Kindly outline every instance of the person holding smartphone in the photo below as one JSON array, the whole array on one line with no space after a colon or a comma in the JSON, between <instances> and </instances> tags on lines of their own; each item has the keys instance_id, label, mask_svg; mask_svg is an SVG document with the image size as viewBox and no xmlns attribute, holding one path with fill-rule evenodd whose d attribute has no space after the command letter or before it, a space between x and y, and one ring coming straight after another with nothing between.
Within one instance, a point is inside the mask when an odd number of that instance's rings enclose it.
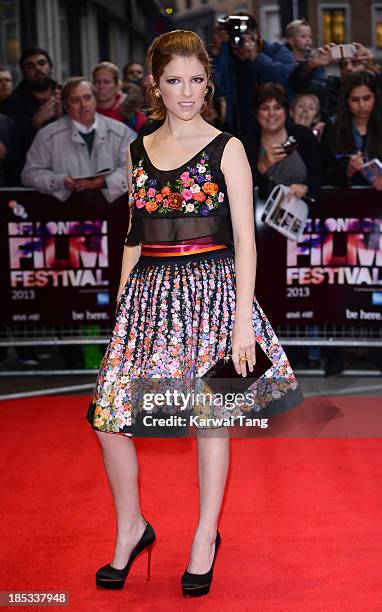
<instances>
[{"instance_id":1,"label":"person holding smartphone","mask_svg":"<svg viewBox=\"0 0 382 612\"><path fill-rule=\"evenodd\" d=\"M232 38L225 29L216 26L211 52L213 57L214 73L217 100L221 102L222 112L219 120L226 125L228 130L242 139L247 138L251 131L253 123L253 108L251 104L259 84L269 82L278 82L288 89L289 85L288 78L296 64L295 56L286 46L276 42L270 43L262 38L257 22L252 16L240 13L227 17L247 17L245 32L240 37L240 45L234 45Z\"/></svg>"},{"instance_id":2,"label":"person holding smartphone","mask_svg":"<svg viewBox=\"0 0 382 612\"><path fill-rule=\"evenodd\" d=\"M360 43L355 42L350 45L337 45L333 43L317 49L310 59L300 63L292 72L289 77L289 83L296 94L303 93L313 93L320 99L321 113L324 121L335 115L343 82L349 74L356 72L368 72L378 75L381 71L371 51ZM324 68L337 63L340 71L340 76L330 75L323 79L317 77L317 70Z\"/></svg>"}]
</instances>

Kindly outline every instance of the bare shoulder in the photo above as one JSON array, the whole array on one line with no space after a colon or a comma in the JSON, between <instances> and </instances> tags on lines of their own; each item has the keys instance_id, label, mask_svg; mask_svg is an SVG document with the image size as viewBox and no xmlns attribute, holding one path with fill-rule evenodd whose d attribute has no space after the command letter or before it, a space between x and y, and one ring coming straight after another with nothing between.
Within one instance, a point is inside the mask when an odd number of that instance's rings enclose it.
<instances>
[{"instance_id":1,"label":"bare shoulder","mask_svg":"<svg viewBox=\"0 0 382 612\"><path fill-rule=\"evenodd\" d=\"M221 162L221 167L224 174L224 169L231 169L236 167L238 162L247 161L247 157L245 149L243 144L239 138L233 136L228 140L224 149Z\"/></svg>"}]
</instances>

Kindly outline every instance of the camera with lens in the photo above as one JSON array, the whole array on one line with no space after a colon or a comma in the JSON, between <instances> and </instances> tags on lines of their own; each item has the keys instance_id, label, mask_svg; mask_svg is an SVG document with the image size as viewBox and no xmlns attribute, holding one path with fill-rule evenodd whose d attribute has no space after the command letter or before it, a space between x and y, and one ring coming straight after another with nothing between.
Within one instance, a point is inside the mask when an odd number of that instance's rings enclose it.
<instances>
[{"instance_id":1,"label":"camera with lens","mask_svg":"<svg viewBox=\"0 0 382 612\"><path fill-rule=\"evenodd\" d=\"M298 148L298 144L296 140L293 135L290 135L286 141L280 145L283 149L286 154L288 155Z\"/></svg>"},{"instance_id":2,"label":"camera with lens","mask_svg":"<svg viewBox=\"0 0 382 612\"><path fill-rule=\"evenodd\" d=\"M218 19L218 25L220 28L228 33L232 47L237 48L241 48L244 40L242 36L258 31L258 26L256 20L252 17L248 15L230 15Z\"/></svg>"}]
</instances>

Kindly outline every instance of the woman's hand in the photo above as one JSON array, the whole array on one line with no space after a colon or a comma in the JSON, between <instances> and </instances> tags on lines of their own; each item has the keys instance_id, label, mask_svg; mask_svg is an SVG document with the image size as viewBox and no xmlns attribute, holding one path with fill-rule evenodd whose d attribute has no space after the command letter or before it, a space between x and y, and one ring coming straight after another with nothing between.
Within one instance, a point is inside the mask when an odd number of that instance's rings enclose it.
<instances>
[{"instance_id":1,"label":"woman's hand","mask_svg":"<svg viewBox=\"0 0 382 612\"><path fill-rule=\"evenodd\" d=\"M124 289L124 287L123 287L118 290L118 291L116 299L116 313L118 310L120 302Z\"/></svg>"},{"instance_id":2,"label":"woman's hand","mask_svg":"<svg viewBox=\"0 0 382 612\"><path fill-rule=\"evenodd\" d=\"M284 160L287 156L283 148L279 145L264 146L265 151L264 155L258 164L258 169L261 174L265 174L272 166Z\"/></svg>"},{"instance_id":3,"label":"woman's hand","mask_svg":"<svg viewBox=\"0 0 382 612\"><path fill-rule=\"evenodd\" d=\"M252 321L238 319L235 323L232 332L232 359L237 373L245 378L247 374L246 366L248 365L249 372L252 372L255 364L256 364L255 335ZM240 360L240 356L246 356L246 361Z\"/></svg>"},{"instance_id":4,"label":"woman's hand","mask_svg":"<svg viewBox=\"0 0 382 612\"><path fill-rule=\"evenodd\" d=\"M292 195L298 198L302 198L306 196L308 192L308 188L307 185L301 184L290 184L289 187L291 195Z\"/></svg>"},{"instance_id":5,"label":"woman's hand","mask_svg":"<svg viewBox=\"0 0 382 612\"><path fill-rule=\"evenodd\" d=\"M347 170L347 174L350 179L354 174L355 174L361 170L364 164L364 161L362 152L358 152L357 154L351 156L348 166Z\"/></svg>"}]
</instances>

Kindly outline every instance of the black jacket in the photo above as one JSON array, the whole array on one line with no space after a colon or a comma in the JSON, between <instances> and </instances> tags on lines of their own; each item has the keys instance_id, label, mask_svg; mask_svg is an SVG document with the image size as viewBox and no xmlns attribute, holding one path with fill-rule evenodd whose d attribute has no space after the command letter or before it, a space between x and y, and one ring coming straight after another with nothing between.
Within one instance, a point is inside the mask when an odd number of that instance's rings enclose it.
<instances>
[{"instance_id":1,"label":"black jacket","mask_svg":"<svg viewBox=\"0 0 382 612\"><path fill-rule=\"evenodd\" d=\"M334 186L339 186L344 188L352 186L360 186L369 185L369 183L360 173L356 173L351 179L347 175L347 169L349 162L349 158L336 159L336 130L335 123L329 121L326 125L321 141L321 155L327 184Z\"/></svg>"},{"instance_id":2,"label":"black jacket","mask_svg":"<svg viewBox=\"0 0 382 612\"><path fill-rule=\"evenodd\" d=\"M37 132L32 123L33 117L40 106L39 102L28 89L26 81L22 80L5 102L3 108L3 113L7 115L13 119L16 127L16 133L15 135L17 151L13 163L14 184L20 184L20 176L25 160L27 152ZM53 90L57 85L56 81L51 81Z\"/></svg>"},{"instance_id":3,"label":"black jacket","mask_svg":"<svg viewBox=\"0 0 382 612\"><path fill-rule=\"evenodd\" d=\"M6 147L7 151L5 157L0 162L0 186L12 185L11 172L11 166L14 160L15 152L15 126L13 120L9 117L1 113L0 114L0 142Z\"/></svg>"}]
</instances>

